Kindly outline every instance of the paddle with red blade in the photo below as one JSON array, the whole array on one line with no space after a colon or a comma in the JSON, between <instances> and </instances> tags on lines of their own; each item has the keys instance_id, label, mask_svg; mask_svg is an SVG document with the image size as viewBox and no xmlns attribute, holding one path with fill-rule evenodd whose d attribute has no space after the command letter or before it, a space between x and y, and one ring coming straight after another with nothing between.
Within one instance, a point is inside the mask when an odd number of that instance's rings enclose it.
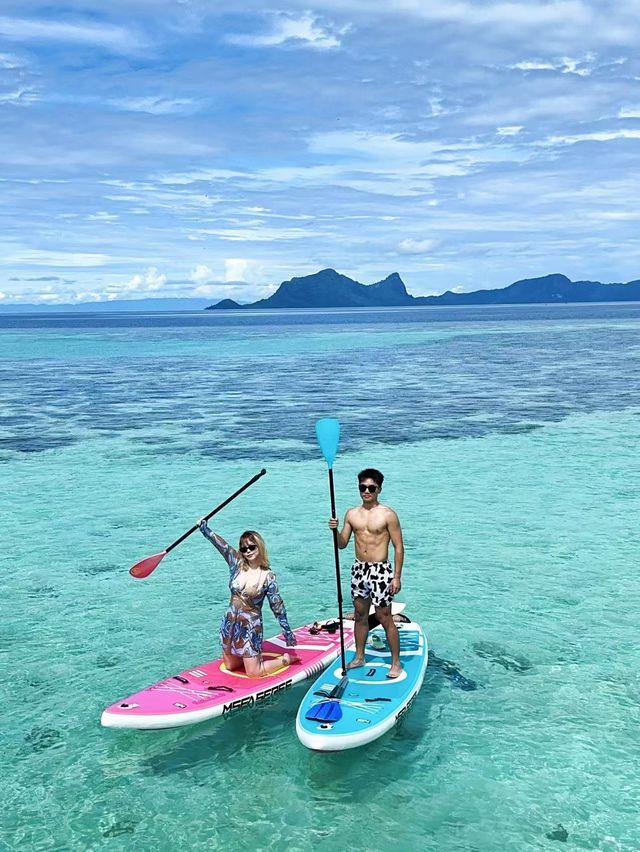
<instances>
[{"instance_id":1,"label":"paddle with red blade","mask_svg":"<svg viewBox=\"0 0 640 852\"><path fill-rule=\"evenodd\" d=\"M168 553L199 528L197 523L164 550L160 552L147 557L134 564L129 570L130 575L138 579L142 579L147 577L151 574L166 555ZM208 520L222 509L253 484L267 472L265 468L262 470L207 515L203 519Z\"/></svg>"}]
</instances>

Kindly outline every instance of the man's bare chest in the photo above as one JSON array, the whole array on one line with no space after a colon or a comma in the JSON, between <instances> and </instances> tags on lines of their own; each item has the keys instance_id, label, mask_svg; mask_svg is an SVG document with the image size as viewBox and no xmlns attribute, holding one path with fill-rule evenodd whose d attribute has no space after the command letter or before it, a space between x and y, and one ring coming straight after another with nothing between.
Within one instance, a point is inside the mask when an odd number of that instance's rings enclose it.
<instances>
[{"instance_id":1,"label":"man's bare chest","mask_svg":"<svg viewBox=\"0 0 640 852\"><path fill-rule=\"evenodd\" d=\"M367 518L358 517L354 518L352 525L356 536L361 537L373 537L378 538L387 534L387 526L385 516L365 517Z\"/></svg>"}]
</instances>

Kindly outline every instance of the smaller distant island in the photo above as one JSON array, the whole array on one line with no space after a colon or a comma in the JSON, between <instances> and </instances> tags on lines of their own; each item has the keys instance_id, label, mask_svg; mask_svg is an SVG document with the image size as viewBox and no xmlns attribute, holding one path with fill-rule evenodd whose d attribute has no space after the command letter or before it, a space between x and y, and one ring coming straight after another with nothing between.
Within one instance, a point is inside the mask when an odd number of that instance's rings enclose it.
<instances>
[{"instance_id":1,"label":"smaller distant island","mask_svg":"<svg viewBox=\"0 0 640 852\"><path fill-rule=\"evenodd\" d=\"M325 269L311 275L293 278L280 284L275 293L269 297L249 304L241 304L231 299L225 299L204 309L209 310L348 308L479 305L501 305L640 301L640 280L623 283L606 284L592 281L573 281L561 274L552 274L541 277L521 280L503 288L458 293L449 291L437 296L416 297L409 294L399 274L395 272L377 283L364 285L331 269Z\"/></svg>"}]
</instances>

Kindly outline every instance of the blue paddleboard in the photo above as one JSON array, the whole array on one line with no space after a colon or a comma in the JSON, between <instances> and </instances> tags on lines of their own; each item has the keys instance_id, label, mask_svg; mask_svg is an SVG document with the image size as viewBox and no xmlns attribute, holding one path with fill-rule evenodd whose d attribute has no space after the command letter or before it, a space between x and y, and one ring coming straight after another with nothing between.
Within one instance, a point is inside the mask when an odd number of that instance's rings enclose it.
<instances>
[{"instance_id":1,"label":"blue paddleboard","mask_svg":"<svg viewBox=\"0 0 640 852\"><path fill-rule=\"evenodd\" d=\"M347 670L347 677L343 680L340 659L336 661L314 682L301 703L296 720L296 733L302 744L315 751L339 751L357 747L377 739L393 727L409 709L423 682L428 660L428 646L425 634L417 622L398 624L400 641L400 656L403 672L397 679L387 679L391 657L383 628L379 626L371 630L365 649L365 666ZM345 652L347 664L355 657L354 649Z\"/></svg>"}]
</instances>

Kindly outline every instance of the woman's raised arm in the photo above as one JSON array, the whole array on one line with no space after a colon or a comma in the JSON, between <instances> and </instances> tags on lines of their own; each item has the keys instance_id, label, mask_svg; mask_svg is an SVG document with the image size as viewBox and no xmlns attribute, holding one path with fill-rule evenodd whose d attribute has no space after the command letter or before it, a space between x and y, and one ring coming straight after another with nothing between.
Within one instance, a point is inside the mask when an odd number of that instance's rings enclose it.
<instances>
[{"instance_id":1,"label":"woman's raised arm","mask_svg":"<svg viewBox=\"0 0 640 852\"><path fill-rule=\"evenodd\" d=\"M208 526L206 520L203 518L197 522L200 530L204 537L208 539L224 558L230 569L236 568L238 563L238 553L223 538L211 530Z\"/></svg>"}]
</instances>

